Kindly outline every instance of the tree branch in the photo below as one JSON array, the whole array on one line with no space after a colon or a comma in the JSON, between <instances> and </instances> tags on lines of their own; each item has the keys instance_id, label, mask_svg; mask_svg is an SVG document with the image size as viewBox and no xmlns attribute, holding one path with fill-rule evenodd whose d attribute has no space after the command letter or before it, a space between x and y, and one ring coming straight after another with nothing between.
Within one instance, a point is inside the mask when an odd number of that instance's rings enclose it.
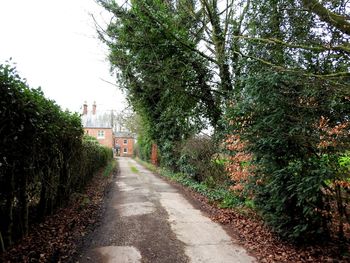
<instances>
[{"instance_id":1,"label":"tree branch","mask_svg":"<svg viewBox=\"0 0 350 263\"><path fill-rule=\"evenodd\" d=\"M311 12L316 14L323 21L333 26L342 32L348 35L350 35L350 23L348 22L346 17L335 13L331 11L326 8L317 0L302 0L302 2L305 8L309 9Z\"/></svg>"},{"instance_id":2,"label":"tree branch","mask_svg":"<svg viewBox=\"0 0 350 263\"><path fill-rule=\"evenodd\" d=\"M304 76L310 77L314 77L323 79L332 78L341 78L350 77L350 72L341 72L326 74L320 74L306 73L302 70L297 68L286 68L282 66L278 65L275 64L269 61L256 57L247 55L240 52L234 51L232 52L238 54L244 57L249 58L257 61L261 63L269 66L281 72L287 72L300 74Z\"/></svg>"},{"instance_id":3,"label":"tree branch","mask_svg":"<svg viewBox=\"0 0 350 263\"><path fill-rule=\"evenodd\" d=\"M194 47L193 47L189 45L183 41L169 30L168 30L167 26L163 26L165 25L155 17L154 17L149 9L145 6L143 6L144 8L144 10L147 16L154 21L160 26L163 27L161 28L167 32L165 33L167 33L180 44L186 48L198 54L209 61L213 63L218 64L218 62L214 59L212 57L208 56Z\"/></svg>"},{"instance_id":4,"label":"tree branch","mask_svg":"<svg viewBox=\"0 0 350 263\"><path fill-rule=\"evenodd\" d=\"M350 54L350 46L341 45L335 46L325 46L327 45L321 46L309 46L300 44L296 44L288 43L278 39L274 38L262 38L252 37L241 35L236 35L238 36L233 36L233 38L236 38L248 40L270 44L281 45L291 48L296 48L314 51L318 52L329 51L342 51L346 53Z\"/></svg>"}]
</instances>

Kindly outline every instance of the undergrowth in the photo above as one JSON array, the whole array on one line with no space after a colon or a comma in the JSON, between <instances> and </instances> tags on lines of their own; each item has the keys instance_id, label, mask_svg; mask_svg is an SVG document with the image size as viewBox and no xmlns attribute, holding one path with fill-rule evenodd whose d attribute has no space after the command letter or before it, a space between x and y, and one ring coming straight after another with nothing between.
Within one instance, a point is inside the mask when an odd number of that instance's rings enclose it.
<instances>
[{"instance_id":1,"label":"undergrowth","mask_svg":"<svg viewBox=\"0 0 350 263\"><path fill-rule=\"evenodd\" d=\"M217 203L220 208L241 208L246 206L251 208L254 206L251 200L248 201L241 198L236 195L231 191L229 189L225 189L224 186L214 186L205 182L198 182L189 176L183 173L175 173L165 168L160 168L153 165L147 162L141 160L137 158L136 160L153 172L158 174L171 180L181 184L199 193L208 198L211 203Z\"/></svg>"}]
</instances>

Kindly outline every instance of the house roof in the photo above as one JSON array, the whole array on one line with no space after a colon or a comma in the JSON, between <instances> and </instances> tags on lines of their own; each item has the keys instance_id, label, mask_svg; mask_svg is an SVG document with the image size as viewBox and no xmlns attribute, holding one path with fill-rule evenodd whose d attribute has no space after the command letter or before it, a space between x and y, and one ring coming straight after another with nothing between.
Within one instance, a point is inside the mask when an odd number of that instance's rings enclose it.
<instances>
[{"instance_id":1,"label":"house roof","mask_svg":"<svg viewBox=\"0 0 350 263\"><path fill-rule=\"evenodd\" d=\"M133 138L135 137L133 133L127 132L115 132L114 134L116 138Z\"/></svg>"},{"instance_id":2,"label":"house roof","mask_svg":"<svg viewBox=\"0 0 350 263\"><path fill-rule=\"evenodd\" d=\"M84 127L82 128L89 129L113 129L110 127Z\"/></svg>"},{"instance_id":3,"label":"house roof","mask_svg":"<svg viewBox=\"0 0 350 263\"><path fill-rule=\"evenodd\" d=\"M94 114L90 112L91 113L86 114L81 116L82 124L84 128L112 128L111 126L111 122L109 118L106 118L106 116L102 114L97 114L99 113Z\"/></svg>"}]
</instances>

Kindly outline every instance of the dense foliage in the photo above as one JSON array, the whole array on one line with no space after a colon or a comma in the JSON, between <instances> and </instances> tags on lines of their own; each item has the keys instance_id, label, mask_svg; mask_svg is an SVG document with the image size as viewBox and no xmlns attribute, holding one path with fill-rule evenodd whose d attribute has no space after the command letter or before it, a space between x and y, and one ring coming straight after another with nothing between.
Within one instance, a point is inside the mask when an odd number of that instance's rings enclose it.
<instances>
[{"instance_id":1,"label":"dense foliage","mask_svg":"<svg viewBox=\"0 0 350 263\"><path fill-rule=\"evenodd\" d=\"M119 74L119 80L134 109L141 116L142 136L140 152L144 151L142 157L149 158L149 151L152 143L157 142L162 165L191 175L199 181L206 180L204 164L210 164L218 158L225 162L232 181L228 187L254 202L268 224L282 237L301 242L328 236L336 225L340 238L344 238L345 225L349 226L349 171L346 163L349 147L350 80L349 65L350 60L349 37L349 2L342 0L333 1L275 0L229 0L222 2L215 0L181 1L135 0L120 6L114 1L99 1L114 17L105 32L100 32L101 37L110 48L109 58L113 69ZM190 146L199 130L209 126L214 132L212 144L202 148ZM220 142L226 140L227 152ZM202 153L210 152L204 159Z\"/></svg>"},{"instance_id":2,"label":"dense foliage","mask_svg":"<svg viewBox=\"0 0 350 263\"><path fill-rule=\"evenodd\" d=\"M327 190L334 193L334 186L331 182L337 181L337 156L341 155L350 147L348 134L350 105L348 98L349 92L349 78L339 77L348 71L349 58L347 53L327 49L322 47L340 45L347 42L348 37L340 33L335 29L321 22L312 12L302 11L303 3L296 1L266 1L252 2L252 6L247 15L255 17L254 21L247 21L247 33L250 39L244 44L248 46L244 54L241 50L242 73L240 77L240 85L241 93L235 98L236 104L228 115L230 119L234 120L232 130L247 142L247 148L254 156L255 175L253 179L253 190L256 203L264 215L266 220L281 236L296 240L311 240L329 234L329 222L336 217L345 217L336 213L337 209L331 206L340 206L344 212L347 201L334 205L331 194ZM330 126L343 125L343 134L339 132L336 139L337 142L329 147L322 147L322 141L330 141L326 136L321 123L323 118ZM338 4L328 6L342 13L341 0ZM348 180L348 174L344 174L343 179ZM344 235L342 230L340 225L340 236ZM345 187L342 195L347 195ZM329 156L335 157L330 161ZM310 14L305 17L304 12Z\"/></svg>"},{"instance_id":3,"label":"dense foliage","mask_svg":"<svg viewBox=\"0 0 350 263\"><path fill-rule=\"evenodd\" d=\"M186 40L186 45L195 46L198 40L190 35L191 31L195 30L198 26L195 18L189 17L187 11L193 7L190 1L186 2L186 9L182 7L178 14L173 10L169 9L166 3L136 1L129 9L121 8L116 4L103 2L106 8L114 12L118 18L109 25L106 34L100 35L110 48L111 52L109 57L113 67L117 68L120 83L127 92L129 101L140 116L143 129L143 141L153 141L159 145L163 163L168 166L176 167L175 142L184 140L201 129L203 125L203 118L208 117L213 125L217 125L220 114L213 92L207 82L210 76L206 67L206 63L199 55L193 54L188 50L182 48L170 31L176 31L180 38Z\"/></svg>"},{"instance_id":4,"label":"dense foliage","mask_svg":"<svg viewBox=\"0 0 350 263\"><path fill-rule=\"evenodd\" d=\"M81 190L97 170L105 165L112 156L111 150L102 147L89 139L83 140L83 131L79 115L63 111L52 101L46 99L40 89L31 89L25 81L19 77L15 69L9 65L0 65L0 192L0 214L1 222L0 235L3 247L12 244L14 240L26 234L30 223L43 216L51 213L58 207L66 203L73 192Z\"/></svg>"}]
</instances>

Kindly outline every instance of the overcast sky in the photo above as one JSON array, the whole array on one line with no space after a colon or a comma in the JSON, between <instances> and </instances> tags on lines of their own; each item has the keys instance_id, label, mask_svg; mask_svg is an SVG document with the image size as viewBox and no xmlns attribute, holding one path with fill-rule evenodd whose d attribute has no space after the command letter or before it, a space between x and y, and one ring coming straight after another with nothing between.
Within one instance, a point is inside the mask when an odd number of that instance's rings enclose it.
<instances>
[{"instance_id":1,"label":"overcast sky","mask_svg":"<svg viewBox=\"0 0 350 263\"><path fill-rule=\"evenodd\" d=\"M121 92L115 87L102 80L106 80L115 83L115 79L109 74L109 64L106 60L107 49L97 38L93 20L90 15L92 12L102 26L108 22L109 15L92 0L0 0L0 63L3 63L11 57L16 64L21 77L26 78L31 87L41 86L46 96L56 101L63 109L67 108L72 111L79 111L84 101L88 102L89 106L96 100L98 109L115 109L120 110L125 107L125 103L119 103L125 100Z\"/></svg>"}]
</instances>

